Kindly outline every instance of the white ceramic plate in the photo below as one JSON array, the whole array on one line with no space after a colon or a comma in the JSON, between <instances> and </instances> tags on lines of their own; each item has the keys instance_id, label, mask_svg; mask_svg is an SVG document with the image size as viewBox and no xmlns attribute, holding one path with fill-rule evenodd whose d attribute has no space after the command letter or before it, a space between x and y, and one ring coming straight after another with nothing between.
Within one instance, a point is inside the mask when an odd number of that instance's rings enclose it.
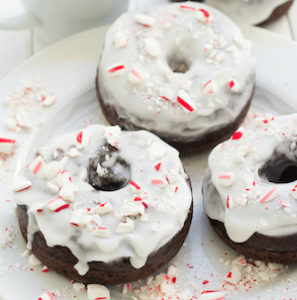
<instances>
[{"instance_id":1,"label":"white ceramic plate","mask_svg":"<svg viewBox=\"0 0 297 300\"><path fill-rule=\"evenodd\" d=\"M15 158L9 164L11 171L0 170L0 234L2 229L11 225L18 229L17 222L13 212L13 203L4 201L12 197L7 188L8 184L13 172L17 170L19 161L30 149L29 145L36 147L58 133L82 126L87 122L96 122L105 123L97 102L94 89L96 68L98 62L106 28L98 28L80 34L60 42L42 52L23 64L7 76L0 84L0 98L4 99L9 92L15 88L22 77L30 77L39 76L57 96L58 101L56 105L50 108L46 116L35 116L43 122L38 128L26 133L16 135L19 145ZM206 279L210 282L205 289L216 289L226 274L227 268L219 261L227 250L231 258L234 253L218 239L210 227L203 213L201 191L201 181L207 166L207 153L184 160L186 168L192 179L195 205L195 212L192 227L186 243L175 261L180 271L179 282L182 288L195 287L194 293L198 296L202 284L202 280ZM243 28L244 32L255 44L254 50L258 59L256 95L253 104L253 110L263 110L277 114L291 113L297 111L297 44L280 38L262 29L250 28ZM0 300L38 299L43 290L60 291L61 295L60 299L87 299L84 292L77 294L71 287L70 281L52 272L42 273L40 267L34 267L34 271L29 270L28 259L21 256L25 249L25 244L18 233L12 249L8 248L0 249ZM294 267L290 267L283 276L275 281L246 292L227 293L226 299L276 299L293 297L297 293L293 283L288 284L289 279L297 278L297 271ZM14 136L6 131L1 120L0 125L0 135ZM113 299L122 299L121 295L113 291ZM7 108L1 107L2 120ZM193 269L188 269L187 264L194 265Z\"/></svg>"}]
</instances>

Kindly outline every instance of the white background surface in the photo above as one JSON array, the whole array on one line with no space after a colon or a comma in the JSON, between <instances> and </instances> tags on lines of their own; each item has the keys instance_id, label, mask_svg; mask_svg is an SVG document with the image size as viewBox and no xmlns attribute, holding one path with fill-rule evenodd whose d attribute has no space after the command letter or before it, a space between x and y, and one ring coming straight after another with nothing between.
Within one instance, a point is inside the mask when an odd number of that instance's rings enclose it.
<instances>
[{"instance_id":1,"label":"white background surface","mask_svg":"<svg viewBox=\"0 0 297 300\"><path fill-rule=\"evenodd\" d=\"M34 29L26 29L28 30L14 31L8 31L0 30L0 79L4 77L6 74L16 66L46 46L37 38ZM273 23L264 27L269 30L270 30L290 39L297 40L297 0L295 2L289 12L289 13ZM8 11L20 1L18 0L0 0L0 17ZM132 0L133 4L130 6L141 6L152 5L159 2L164 2L164 0ZM129 1L127 0L118 0L121 1Z\"/></svg>"}]
</instances>

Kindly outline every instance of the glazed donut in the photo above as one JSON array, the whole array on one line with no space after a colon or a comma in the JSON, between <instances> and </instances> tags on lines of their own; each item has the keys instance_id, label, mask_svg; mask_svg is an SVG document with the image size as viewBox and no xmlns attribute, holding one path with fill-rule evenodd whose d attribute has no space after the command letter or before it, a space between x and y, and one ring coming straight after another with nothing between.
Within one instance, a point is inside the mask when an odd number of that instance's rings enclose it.
<instances>
[{"instance_id":1,"label":"glazed donut","mask_svg":"<svg viewBox=\"0 0 297 300\"><path fill-rule=\"evenodd\" d=\"M288 264L297 262L297 166L297 148L296 144L297 138L296 132L297 114L296 115L255 117L249 124L235 132L231 139L217 146L211 153L209 157L209 170L204 180L203 187L204 209L214 229L225 242L239 252L252 258L280 263Z\"/></svg>"},{"instance_id":2,"label":"glazed donut","mask_svg":"<svg viewBox=\"0 0 297 300\"><path fill-rule=\"evenodd\" d=\"M229 16L234 20L243 23L254 25L264 25L274 21L285 14L293 4L294 0L205 0L205 3L210 5L218 9Z\"/></svg>"},{"instance_id":3,"label":"glazed donut","mask_svg":"<svg viewBox=\"0 0 297 300\"><path fill-rule=\"evenodd\" d=\"M148 13L124 14L111 26L107 33L104 47L98 69L97 80L97 93L103 111L108 121L113 125L117 124L126 130L145 129L156 134L183 152L190 151L198 151L230 136L239 125L247 111L253 94L255 70L255 60L251 52L251 43L243 38L239 29L230 19L208 6L192 2L186 2L181 5L176 3L163 5L152 8Z\"/></svg>"},{"instance_id":4,"label":"glazed donut","mask_svg":"<svg viewBox=\"0 0 297 300\"><path fill-rule=\"evenodd\" d=\"M33 254L47 267L76 281L86 283L116 284L135 281L147 277L160 268L176 255L188 233L192 216L192 195L189 179L184 170L177 151L154 135L145 131L133 132L121 131L119 127L105 127L101 125L92 125L82 130L58 136L37 150L32 161L20 171L11 187L18 205L18 216L21 232Z\"/></svg>"}]
</instances>

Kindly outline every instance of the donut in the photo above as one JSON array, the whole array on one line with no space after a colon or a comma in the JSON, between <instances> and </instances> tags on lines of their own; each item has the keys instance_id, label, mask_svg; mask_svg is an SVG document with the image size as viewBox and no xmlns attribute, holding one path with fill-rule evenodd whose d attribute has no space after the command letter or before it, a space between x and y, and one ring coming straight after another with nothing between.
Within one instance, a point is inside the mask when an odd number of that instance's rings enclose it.
<instances>
[{"instance_id":1,"label":"donut","mask_svg":"<svg viewBox=\"0 0 297 300\"><path fill-rule=\"evenodd\" d=\"M66 276L77 282L86 283L117 284L135 281L149 276L171 260L180 249L189 231L192 215L192 193L189 179L184 170L177 151L154 135L146 131L127 132L121 130L118 126L108 127L101 125L92 125L83 129L57 136L28 156L28 161L19 172L11 186L17 205L17 214L22 235L34 256L50 269Z\"/></svg>"},{"instance_id":2,"label":"donut","mask_svg":"<svg viewBox=\"0 0 297 300\"><path fill-rule=\"evenodd\" d=\"M205 0L205 3L210 5L218 9L229 16L233 19L239 22L248 24L253 25L265 25L272 22L276 20L285 14L293 4L294 0Z\"/></svg>"},{"instance_id":3,"label":"donut","mask_svg":"<svg viewBox=\"0 0 297 300\"><path fill-rule=\"evenodd\" d=\"M292 115L278 116L267 115L263 116L256 116L243 127L236 131L230 139L216 146L209 156L209 168L205 177L202 188L204 208L205 212L208 217L213 228L224 241L238 252L248 257L265 261L286 264L297 263L297 155L296 136L297 114Z\"/></svg>"},{"instance_id":4,"label":"donut","mask_svg":"<svg viewBox=\"0 0 297 300\"><path fill-rule=\"evenodd\" d=\"M125 13L108 30L97 72L96 82L98 99L107 120L113 125L118 125L127 130L146 129L159 136L183 153L198 152L229 137L238 127L246 114L253 94L255 71L255 59L251 51L251 43L244 39L238 27L228 18L209 6L192 2L186 2L182 4L171 3L155 7L145 13Z\"/></svg>"}]
</instances>

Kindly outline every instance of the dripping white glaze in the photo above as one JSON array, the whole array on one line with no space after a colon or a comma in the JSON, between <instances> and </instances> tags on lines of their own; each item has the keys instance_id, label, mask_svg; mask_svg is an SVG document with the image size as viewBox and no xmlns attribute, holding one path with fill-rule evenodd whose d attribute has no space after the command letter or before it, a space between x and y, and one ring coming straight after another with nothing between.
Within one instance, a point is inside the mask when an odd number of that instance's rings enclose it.
<instances>
[{"instance_id":1,"label":"dripping white glaze","mask_svg":"<svg viewBox=\"0 0 297 300\"><path fill-rule=\"evenodd\" d=\"M119 127L105 127L101 125L93 125L84 129L58 136L37 150L37 155L41 157L43 162L39 169L27 168L31 161L24 162L24 166L17 176L23 176L31 181L32 186L14 194L17 203L28 206L29 223L28 232L29 247L35 232L41 231L45 238L48 246L67 246L78 260L76 267L77 271L82 275L88 271L88 262L93 261L111 262L128 256L132 265L136 268L140 268L145 264L147 257L171 240L182 228L189 212L192 199L191 191L178 152L154 135L146 131L130 132L120 131ZM89 159L96 156L106 141L118 148L119 154L131 167L131 180L137 184L141 189L137 189L131 184L114 191L97 191L85 180ZM152 179L163 179L165 184L161 186L152 185ZM173 182L166 180L167 174L174 171L175 176ZM120 226L121 230L117 228L123 219L134 226ZM99 203L106 205L105 209L99 207ZM69 191L73 191L73 197L69 197ZM159 170L154 167L161 162ZM53 199L59 199L55 202L48 202ZM57 162L61 166L55 169ZM135 197L143 199L135 201ZM52 187L58 185L58 190ZM65 204L65 209L59 209ZM139 213L135 215L135 208ZM32 153L31 160L35 158ZM64 198L59 197L59 192Z\"/></svg>"},{"instance_id":2,"label":"dripping white glaze","mask_svg":"<svg viewBox=\"0 0 297 300\"><path fill-rule=\"evenodd\" d=\"M285 183L277 183L271 182L264 176L259 175L259 170L277 153L282 155L294 161L297 153L296 140L297 113L292 115L274 117L270 115L263 117L257 117L244 127L239 129L232 138L217 146L211 153L209 157L209 171L205 178L203 186L204 208L206 213L210 218L224 223L229 237L236 242L244 242L256 232L270 236L282 236L297 233L297 202L295 193L297 181ZM225 184L224 180L230 181L230 171L234 174L229 186Z\"/></svg>"},{"instance_id":3,"label":"dripping white glaze","mask_svg":"<svg viewBox=\"0 0 297 300\"><path fill-rule=\"evenodd\" d=\"M98 83L104 104L113 107L121 118L129 120L134 124L175 140L189 141L195 140L211 129L216 129L234 121L247 103L251 96L254 84L255 68L255 59L251 52L251 43L244 38L239 29L230 19L211 7L198 3L188 2L157 6L148 11L146 15L124 14L111 26L107 34L103 51L98 70ZM144 25L139 21L146 22L149 17L149 24ZM177 99L181 97L188 106ZM181 68L180 72L175 72L177 68Z\"/></svg>"}]
</instances>

